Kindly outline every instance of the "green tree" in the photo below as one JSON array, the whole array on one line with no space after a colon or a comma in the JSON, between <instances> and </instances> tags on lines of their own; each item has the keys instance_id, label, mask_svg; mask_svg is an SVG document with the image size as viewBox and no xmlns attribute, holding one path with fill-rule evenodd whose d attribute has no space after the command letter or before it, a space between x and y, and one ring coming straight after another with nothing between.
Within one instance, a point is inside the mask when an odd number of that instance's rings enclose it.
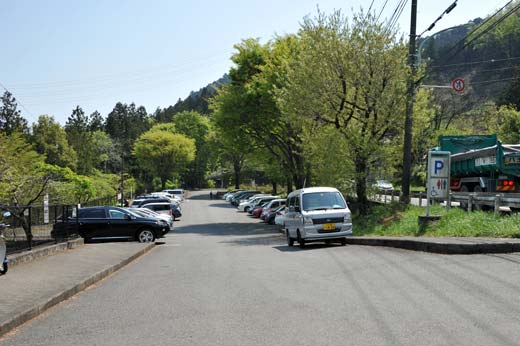
<instances>
[{"instance_id":1,"label":"green tree","mask_svg":"<svg viewBox=\"0 0 520 346\"><path fill-rule=\"evenodd\" d=\"M354 165L357 200L363 213L368 205L367 190L367 179L371 176L371 172L381 164L379 160L385 147L398 144L404 115L406 87L405 82L408 71L406 64L406 47L404 42L396 41L393 33L388 32L371 13L354 15L352 24L338 11L329 16L319 13L314 19L305 18L299 33L302 45L297 58L290 66L287 85L278 94L279 106L285 112L292 115L295 120L301 118L312 121L315 126L329 126L337 129L337 134L343 136L348 145L348 152Z\"/></svg>"},{"instance_id":2,"label":"green tree","mask_svg":"<svg viewBox=\"0 0 520 346\"><path fill-rule=\"evenodd\" d=\"M210 130L210 123L208 118L195 111L185 111L176 114L174 119L175 131L195 140L196 154L194 161L190 163L186 172L181 179L183 180L187 187L193 187L200 188L204 186L206 182L206 175L208 172L208 162L210 158L211 152L208 142L208 138Z\"/></svg>"},{"instance_id":3,"label":"green tree","mask_svg":"<svg viewBox=\"0 0 520 346\"><path fill-rule=\"evenodd\" d=\"M185 169L187 164L195 159L195 141L183 135L160 130L158 131L150 131L143 134L139 137L134 146L133 153L140 168L146 171L152 176L160 178L162 189L165 189L167 180L171 179L175 175L179 175Z\"/></svg>"},{"instance_id":4,"label":"green tree","mask_svg":"<svg viewBox=\"0 0 520 346\"><path fill-rule=\"evenodd\" d=\"M100 113L97 111L95 111L90 115L89 120L89 130L92 132L99 131L103 131L104 129L104 120Z\"/></svg>"},{"instance_id":5,"label":"green tree","mask_svg":"<svg viewBox=\"0 0 520 346\"><path fill-rule=\"evenodd\" d=\"M77 106L69 117L65 125L65 130L67 134L67 138L69 143L77 153L77 172L82 175L88 175L92 173L95 168L95 156L94 147L92 139L92 133L89 128L89 119L80 106Z\"/></svg>"},{"instance_id":6,"label":"green tree","mask_svg":"<svg viewBox=\"0 0 520 346\"><path fill-rule=\"evenodd\" d=\"M497 109L494 117L499 120L497 126L495 130L497 133L499 138L503 143L514 144L520 144L520 112L511 106L502 106Z\"/></svg>"},{"instance_id":7,"label":"green tree","mask_svg":"<svg viewBox=\"0 0 520 346\"><path fill-rule=\"evenodd\" d=\"M28 127L27 120L22 117L20 112L17 108L16 98L9 91L5 91L3 95L0 99L1 100L0 111L0 131L4 132L5 134L9 135L15 132L27 133Z\"/></svg>"},{"instance_id":8,"label":"green tree","mask_svg":"<svg viewBox=\"0 0 520 346\"><path fill-rule=\"evenodd\" d=\"M126 159L131 156L131 152L134 142L139 136L150 128L150 123L148 115L145 108L142 106L137 107L133 102L129 105L118 102L113 109L108 115L106 121L106 131L117 145L121 148L121 149Z\"/></svg>"},{"instance_id":9,"label":"green tree","mask_svg":"<svg viewBox=\"0 0 520 346\"><path fill-rule=\"evenodd\" d=\"M19 133L15 133L10 136L0 133L0 202L1 200L0 209L10 211L14 218L19 220L25 232L29 247L31 247L33 237L25 211L39 199L45 190L52 176L49 172L48 167L44 161L44 156L38 154L24 138Z\"/></svg>"},{"instance_id":10,"label":"green tree","mask_svg":"<svg viewBox=\"0 0 520 346\"><path fill-rule=\"evenodd\" d=\"M67 134L60 124L51 116L45 115L39 116L37 123L32 124L32 134L30 137L31 141L34 145L36 151L46 157L45 161L49 164L76 169L77 159L77 155L74 149L69 144L67 140Z\"/></svg>"},{"instance_id":11,"label":"green tree","mask_svg":"<svg viewBox=\"0 0 520 346\"><path fill-rule=\"evenodd\" d=\"M260 45L258 40L251 39L245 40L240 44L235 46L237 53L231 58L235 65L230 71L230 84L220 89L212 104L214 123L220 134L224 137L228 138L227 142L232 143L236 141L249 141L250 145L246 143L240 148L244 150L248 146L255 150L264 150L270 155L270 159L282 163L287 176L292 180L287 189L291 190L293 184L298 188L303 187L307 174L308 167L303 156L303 143L301 139L301 127L300 123L282 113L279 108L274 97L275 88L283 88L285 81L285 69L298 47L298 41L289 35L265 46Z\"/></svg>"}]
</instances>

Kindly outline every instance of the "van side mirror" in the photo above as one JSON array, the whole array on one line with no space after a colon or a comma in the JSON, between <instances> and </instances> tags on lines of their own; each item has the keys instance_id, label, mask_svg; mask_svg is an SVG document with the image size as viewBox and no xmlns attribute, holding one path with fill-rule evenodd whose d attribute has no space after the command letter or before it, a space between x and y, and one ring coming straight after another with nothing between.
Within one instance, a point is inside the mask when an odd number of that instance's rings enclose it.
<instances>
[{"instance_id":1,"label":"van side mirror","mask_svg":"<svg viewBox=\"0 0 520 346\"><path fill-rule=\"evenodd\" d=\"M301 212L301 208L298 206L294 206L296 207L293 207L295 212Z\"/></svg>"},{"instance_id":2,"label":"van side mirror","mask_svg":"<svg viewBox=\"0 0 520 346\"><path fill-rule=\"evenodd\" d=\"M289 206L288 208L288 212L294 212L295 210L294 206Z\"/></svg>"}]
</instances>

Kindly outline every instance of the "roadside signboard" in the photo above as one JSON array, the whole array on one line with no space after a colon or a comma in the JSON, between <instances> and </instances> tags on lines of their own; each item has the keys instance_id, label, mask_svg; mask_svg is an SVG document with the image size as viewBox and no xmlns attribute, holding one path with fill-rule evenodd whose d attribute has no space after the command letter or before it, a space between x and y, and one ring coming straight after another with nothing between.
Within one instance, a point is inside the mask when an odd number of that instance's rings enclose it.
<instances>
[{"instance_id":1,"label":"roadside signboard","mask_svg":"<svg viewBox=\"0 0 520 346\"><path fill-rule=\"evenodd\" d=\"M49 222L49 195L45 193L43 201L44 209L44 224L48 224Z\"/></svg>"},{"instance_id":2,"label":"roadside signboard","mask_svg":"<svg viewBox=\"0 0 520 346\"><path fill-rule=\"evenodd\" d=\"M450 152L446 151L429 151L428 156L427 188L427 215L429 215L430 200L446 200L448 197L450 189Z\"/></svg>"},{"instance_id":3,"label":"roadside signboard","mask_svg":"<svg viewBox=\"0 0 520 346\"><path fill-rule=\"evenodd\" d=\"M459 77L453 80L451 85L453 90L458 93L463 93L465 89L465 83L464 79Z\"/></svg>"}]
</instances>

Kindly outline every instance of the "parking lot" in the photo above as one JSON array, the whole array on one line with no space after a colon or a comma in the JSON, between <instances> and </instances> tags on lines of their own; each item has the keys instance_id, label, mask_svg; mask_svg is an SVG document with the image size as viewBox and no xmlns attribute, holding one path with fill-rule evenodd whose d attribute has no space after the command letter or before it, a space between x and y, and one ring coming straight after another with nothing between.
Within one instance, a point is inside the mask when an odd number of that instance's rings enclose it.
<instances>
[{"instance_id":1,"label":"parking lot","mask_svg":"<svg viewBox=\"0 0 520 346\"><path fill-rule=\"evenodd\" d=\"M289 247L277 226L267 225L240 212L222 200L209 199L208 192L198 192L183 204L183 218L175 223L175 231L167 235L162 245L111 277L20 329L16 334L0 341L0 345L37 345L43 340L52 345L122 345L417 345L516 345L520 336L519 325L520 254L449 256L379 247L310 244L304 249Z\"/></svg>"}]
</instances>

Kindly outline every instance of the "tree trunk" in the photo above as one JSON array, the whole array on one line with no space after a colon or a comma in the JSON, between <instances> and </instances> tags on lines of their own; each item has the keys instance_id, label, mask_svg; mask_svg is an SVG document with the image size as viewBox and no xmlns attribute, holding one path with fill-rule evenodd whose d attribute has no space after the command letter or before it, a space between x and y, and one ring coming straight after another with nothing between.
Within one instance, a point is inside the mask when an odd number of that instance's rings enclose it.
<instances>
[{"instance_id":1,"label":"tree trunk","mask_svg":"<svg viewBox=\"0 0 520 346\"><path fill-rule=\"evenodd\" d=\"M359 205L359 211L361 215L365 215L368 210L368 204L367 191L366 180L367 160L362 153L358 152L355 159L356 182L356 186L357 202Z\"/></svg>"},{"instance_id":2,"label":"tree trunk","mask_svg":"<svg viewBox=\"0 0 520 346\"><path fill-rule=\"evenodd\" d=\"M234 160L233 164L234 174L234 179L235 189L239 189L240 187L240 181L241 165L239 161L238 160Z\"/></svg>"},{"instance_id":3,"label":"tree trunk","mask_svg":"<svg viewBox=\"0 0 520 346\"><path fill-rule=\"evenodd\" d=\"M161 188L162 186L161 190L165 190L166 188L166 184L167 178L163 177L161 177Z\"/></svg>"},{"instance_id":4,"label":"tree trunk","mask_svg":"<svg viewBox=\"0 0 520 346\"><path fill-rule=\"evenodd\" d=\"M273 189L272 193L273 195L277 195L277 184L274 180L272 183L272 191Z\"/></svg>"},{"instance_id":5,"label":"tree trunk","mask_svg":"<svg viewBox=\"0 0 520 346\"><path fill-rule=\"evenodd\" d=\"M292 180L289 178L287 178L286 182L287 186L286 184L287 190L287 194L288 194L293 191L293 187Z\"/></svg>"}]
</instances>

